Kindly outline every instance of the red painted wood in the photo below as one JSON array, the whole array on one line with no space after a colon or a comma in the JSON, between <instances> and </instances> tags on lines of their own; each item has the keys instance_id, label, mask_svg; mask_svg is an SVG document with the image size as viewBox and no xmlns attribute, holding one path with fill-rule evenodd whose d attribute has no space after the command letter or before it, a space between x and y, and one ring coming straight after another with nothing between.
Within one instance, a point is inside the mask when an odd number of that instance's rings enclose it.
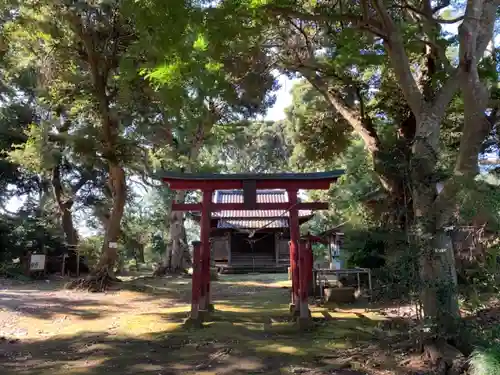
<instances>
[{"instance_id":1,"label":"red painted wood","mask_svg":"<svg viewBox=\"0 0 500 375\"><path fill-rule=\"evenodd\" d=\"M246 180L244 181L243 182L243 189L244 203L243 203L246 209L250 210L254 210L256 206L257 202L257 198L256 181L254 180Z\"/></svg>"},{"instance_id":2,"label":"red painted wood","mask_svg":"<svg viewBox=\"0 0 500 375\"><path fill-rule=\"evenodd\" d=\"M163 181L169 185L172 190L218 190L243 189L243 181L239 180L190 180L163 178ZM291 189L293 190L306 189L328 190L331 184L335 182L338 178L324 178L326 179L304 180L284 180L280 179L258 180L256 182L256 189Z\"/></svg>"},{"instance_id":3,"label":"red painted wood","mask_svg":"<svg viewBox=\"0 0 500 375\"><path fill-rule=\"evenodd\" d=\"M289 201L291 207L289 210L289 218L290 240L290 259L292 275L292 285L293 303L296 304L298 303L299 275L298 258L298 245L300 234L297 203L297 190L287 190Z\"/></svg>"},{"instance_id":4,"label":"red painted wood","mask_svg":"<svg viewBox=\"0 0 500 375\"><path fill-rule=\"evenodd\" d=\"M243 203L211 203L211 212L230 210L248 210ZM284 203L257 203L255 207L256 210L287 210L295 203L288 202ZM197 212L202 211L202 203L172 203L172 211L190 211ZM327 202L306 202L302 203L298 203L296 207L297 210L324 210L328 209L329 205Z\"/></svg>"},{"instance_id":5,"label":"red painted wood","mask_svg":"<svg viewBox=\"0 0 500 375\"><path fill-rule=\"evenodd\" d=\"M303 239L311 243L320 243L328 245L329 244L329 240L322 237L321 237L308 234L301 237L301 239Z\"/></svg>"},{"instance_id":6,"label":"red painted wood","mask_svg":"<svg viewBox=\"0 0 500 375\"><path fill-rule=\"evenodd\" d=\"M202 204L200 203L172 203L172 208L171 206L172 211L195 212L201 212L202 210Z\"/></svg>"},{"instance_id":7,"label":"red painted wood","mask_svg":"<svg viewBox=\"0 0 500 375\"><path fill-rule=\"evenodd\" d=\"M210 302L210 221L211 213L212 191L207 190L203 192L202 203L202 208L200 224L201 255L202 259L202 272L201 300L202 300L200 308L204 310L208 309Z\"/></svg>"}]
</instances>

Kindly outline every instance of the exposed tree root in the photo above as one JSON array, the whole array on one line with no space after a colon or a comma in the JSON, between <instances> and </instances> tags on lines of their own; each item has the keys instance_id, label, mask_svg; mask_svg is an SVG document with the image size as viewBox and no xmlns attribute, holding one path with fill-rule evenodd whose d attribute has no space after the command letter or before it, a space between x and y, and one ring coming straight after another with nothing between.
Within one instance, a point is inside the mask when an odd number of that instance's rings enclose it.
<instances>
[{"instance_id":1,"label":"exposed tree root","mask_svg":"<svg viewBox=\"0 0 500 375\"><path fill-rule=\"evenodd\" d=\"M172 269L164 265L162 265L155 269L153 273L154 278L155 277L159 277L167 275L178 275L187 274L187 270L183 269Z\"/></svg>"},{"instance_id":2,"label":"exposed tree root","mask_svg":"<svg viewBox=\"0 0 500 375\"><path fill-rule=\"evenodd\" d=\"M101 272L96 274L87 276L87 277L74 280L68 282L65 286L66 289L82 290L90 292L104 292L114 283L112 282L121 281L107 272Z\"/></svg>"},{"instance_id":3,"label":"exposed tree root","mask_svg":"<svg viewBox=\"0 0 500 375\"><path fill-rule=\"evenodd\" d=\"M465 355L456 348L445 342L445 340L437 340L424 344L424 350L423 357L433 365L437 372L437 374L448 375L460 375L467 371L467 361Z\"/></svg>"}]
</instances>

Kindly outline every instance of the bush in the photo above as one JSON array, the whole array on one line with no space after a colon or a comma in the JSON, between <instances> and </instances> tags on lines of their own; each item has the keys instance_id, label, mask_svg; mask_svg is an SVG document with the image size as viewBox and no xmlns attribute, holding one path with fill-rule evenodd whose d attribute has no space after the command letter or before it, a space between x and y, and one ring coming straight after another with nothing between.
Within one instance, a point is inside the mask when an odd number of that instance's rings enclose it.
<instances>
[{"instance_id":1,"label":"bush","mask_svg":"<svg viewBox=\"0 0 500 375\"><path fill-rule=\"evenodd\" d=\"M355 230L346 231L343 249L348 255L348 267L370 268L372 272L373 290L373 298L389 300L396 299L407 299L416 292L419 284L418 271L417 250L408 243L407 234L401 231L383 229L375 227L368 227L361 230Z\"/></svg>"},{"instance_id":2,"label":"bush","mask_svg":"<svg viewBox=\"0 0 500 375\"><path fill-rule=\"evenodd\" d=\"M471 355L469 360L470 366L470 375L496 375L500 374L500 344L496 344L484 349L478 349L474 351Z\"/></svg>"}]
</instances>

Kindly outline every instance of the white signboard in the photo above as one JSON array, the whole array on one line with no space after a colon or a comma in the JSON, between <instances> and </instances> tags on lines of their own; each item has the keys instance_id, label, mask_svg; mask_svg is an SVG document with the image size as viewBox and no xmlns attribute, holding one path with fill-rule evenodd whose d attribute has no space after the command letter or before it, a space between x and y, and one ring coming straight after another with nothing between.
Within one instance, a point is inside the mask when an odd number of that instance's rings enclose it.
<instances>
[{"instance_id":1,"label":"white signboard","mask_svg":"<svg viewBox=\"0 0 500 375\"><path fill-rule=\"evenodd\" d=\"M109 242L109 248L118 248L118 243L116 242Z\"/></svg>"},{"instance_id":2,"label":"white signboard","mask_svg":"<svg viewBox=\"0 0 500 375\"><path fill-rule=\"evenodd\" d=\"M32 254L30 260L30 271L43 271L45 268L46 256L43 254Z\"/></svg>"}]
</instances>

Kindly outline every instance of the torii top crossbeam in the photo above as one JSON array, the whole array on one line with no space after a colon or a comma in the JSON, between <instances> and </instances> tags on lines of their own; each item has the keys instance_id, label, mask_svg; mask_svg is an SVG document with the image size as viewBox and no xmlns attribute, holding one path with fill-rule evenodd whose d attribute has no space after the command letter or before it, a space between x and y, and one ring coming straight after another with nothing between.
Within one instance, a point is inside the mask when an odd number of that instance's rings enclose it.
<instances>
[{"instance_id":1,"label":"torii top crossbeam","mask_svg":"<svg viewBox=\"0 0 500 375\"><path fill-rule=\"evenodd\" d=\"M331 183L335 182L338 178L344 174L344 170L336 170L328 172L300 173L283 173L261 174L248 173L242 174L221 174L199 173L186 173L166 172L161 177L163 181L169 184L171 189L176 190L203 190L207 189L218 190L243 189L245 184L254 180L256 189L319 189L323 190L328 189Z\"/></svg>"}]
</instances>

